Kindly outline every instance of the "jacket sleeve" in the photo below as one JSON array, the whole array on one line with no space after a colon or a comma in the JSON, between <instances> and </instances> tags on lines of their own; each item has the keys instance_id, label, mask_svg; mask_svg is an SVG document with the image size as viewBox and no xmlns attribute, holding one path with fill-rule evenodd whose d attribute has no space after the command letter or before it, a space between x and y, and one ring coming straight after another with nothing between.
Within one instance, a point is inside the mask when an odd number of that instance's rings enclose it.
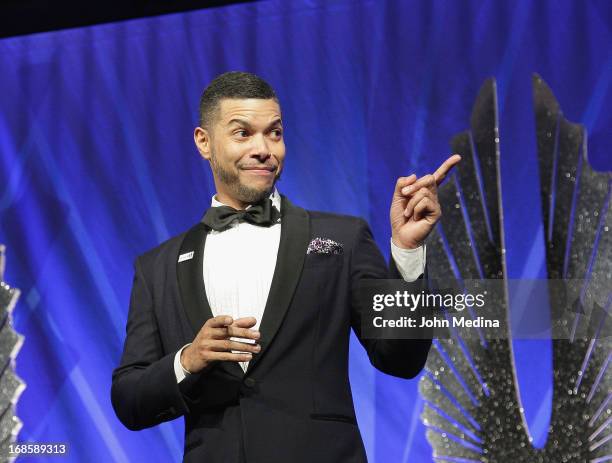
<instances>
[{"instance_id":1,"label":"jacket sleeve","mask_svg":"<svg viewBox=\"0 0 612 463\"><path fill-rule=\"evenodd\" d=\"M432 331L429 330L417 339L368 339L363 337L361 331L361 314L357 307L353 306L351 312L351 322L353 330L366 351L370 361L374 367L387 374L403 378L414 378L424 367L432 341L431 336ZM402 278L392 259L388 268L380 251L374 240L368 225L365 221L360 219L357 229L357 234L351 257L351 287L353 291L358 286L361 279L370 279L379 278L398 279ZM420 275L420 279L426 277L427 269L425 267L425 275Z\"/></svg>"},{"instance_id":2,"label":"jacket sleeve","mask_svg":"<svg viewBox=\"0 0 612 463\"><path fill-rule=\"evenodd\" d=\"M176 418L186 413L188 409L177 383L173 367L174 352L164 355L156 317L153 308L153 299L142 270L139 257L134 264L135 272L131 294L125 341L120 366L114 370L112 377L111 399L114 410L120 421L130 430L137 430L153 426Z\"/></svg>"}]
</instances>

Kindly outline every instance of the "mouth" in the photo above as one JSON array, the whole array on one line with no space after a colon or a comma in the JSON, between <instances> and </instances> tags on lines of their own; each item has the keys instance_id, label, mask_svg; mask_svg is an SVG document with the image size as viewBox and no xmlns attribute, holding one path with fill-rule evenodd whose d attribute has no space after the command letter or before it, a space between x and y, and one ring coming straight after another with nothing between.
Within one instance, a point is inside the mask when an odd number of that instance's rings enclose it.
<instances>
[{"instance_id":1,"label":"mouth","mask_svg":"<svg viewBox=\"0 0 612 463\"><path fill-rule=\"evenodd\" d=\"M272 166L253 166L251 167L244 167L241 169L247 172L247 173L255 175L268 176L273 176L276 170L276 167Z\"/></svg>"}]
</instances>

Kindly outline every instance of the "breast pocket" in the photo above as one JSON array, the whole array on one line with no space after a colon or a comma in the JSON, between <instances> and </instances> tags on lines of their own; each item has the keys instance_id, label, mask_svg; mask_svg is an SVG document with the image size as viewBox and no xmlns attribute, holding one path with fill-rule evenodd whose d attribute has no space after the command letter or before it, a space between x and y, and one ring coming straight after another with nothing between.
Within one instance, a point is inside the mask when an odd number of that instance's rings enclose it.
<instances>
[{"instance_id":1,"label":"breast pocket","mask_svg":"<svg viewBox=\"0 0 612 463\"><path fill-rule=\"evenodd\" d=\"M344 261L344 254L325 254L311 253L307 254L304 265L306 267L329 266L341 266Z\"/></svg>"},{"instance_id":2,"label":"breast pocket","mask_svg":"<svg viewBox=\"0 0 612 463\"><path fill-rule=\"evenodd\" d=\"M343 255L325 254L317 254L311 253L306 256L302 273L299 285L300 292L306 294L309 301L323 301L328 302L334 299L335 294L342 279L342 275L345 269Z\"/></svg>"}]
</instances>

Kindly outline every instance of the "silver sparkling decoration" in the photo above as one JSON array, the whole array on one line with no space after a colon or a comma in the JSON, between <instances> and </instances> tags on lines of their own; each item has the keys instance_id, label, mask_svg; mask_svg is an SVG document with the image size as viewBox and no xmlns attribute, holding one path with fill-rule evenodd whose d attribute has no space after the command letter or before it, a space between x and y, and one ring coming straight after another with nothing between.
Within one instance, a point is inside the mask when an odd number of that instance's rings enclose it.
<instances>
[{"instance_id":1,"label":"silver sparkling decoration","mask_svg":"<svg viewBox=\"0 0 612 463\"><path fill-rule=\"evenodd\" d=\"M577 279L586 282L567 297L582 302L571 323L561 315L565 307L562 295L550 289L553 354L553 407L546 443L543 449L534 449L521 405L510 339L488 339L484 330L479 337L469 336L454 328L448 336L435 342L419 386L425 405L422 415L435 462L516 462L575 463L612 461L612 382L608 368L612 347L609 313L612 302L612 174L593 172L587 160L585 128L565 120L552 92L537 74L533 83L548 279ZM428 241L430 279L507 279L500 174L500 143L495 80L490 78L482 86L473 109L470 130L456 136L451 143L454 151L464 157L456 172L438 192L445 214ZM493 302L504 310L510 327L507 290Z\"/></svg>"},{"instance_id":2,"label":"silver sparkling decoration","mask_svg":"<svg viewBox=\"0 0 612 463\"><path fill-rule=\"evenodd\" d=\"M317 237L312 240L309 244L307 250L307 254L343 254L343 245L333 240Z\"/></svg>"},{"instance_id":3,"label":"silver sparkling decoration","mask_svg":"<svg viewBox=\"0 0 612 463\"><path fill-rule=\"evenodd\" d=\"M0 458L4 461L14 461L9 457L9 445L14 443L23 424L15 414L15 406L21 394L25 388L25 384L15 373L15 359L25 338L14 330L12 324L12 313L20 293L18 289L10 287L3 279L5 264L5 246L0 244L0 363L1 367L0 374Z\"/></svg>"}]
</instances>

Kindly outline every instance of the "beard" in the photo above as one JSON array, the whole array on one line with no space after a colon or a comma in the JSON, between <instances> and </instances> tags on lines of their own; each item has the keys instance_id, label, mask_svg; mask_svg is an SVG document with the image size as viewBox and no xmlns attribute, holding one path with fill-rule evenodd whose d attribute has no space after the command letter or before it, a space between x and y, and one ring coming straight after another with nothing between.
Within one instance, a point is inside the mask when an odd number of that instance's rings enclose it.
<instances>
[{"instance_id":1,"label":"beard","mask_svg":"<svg viewBox=\"0 0 612 463\"><path fill-rule=\"evenodd\" d=\"M219 163L213 151L211 153L211 167L217 178L226 185L236 199L242 202L251 204L256 203L268 197L273 191L276 181L280 179L280 174L276 175L270 188L260 189L246 185L240 181L238 172L227 169Z\"/></svg>"}]
</instances>

